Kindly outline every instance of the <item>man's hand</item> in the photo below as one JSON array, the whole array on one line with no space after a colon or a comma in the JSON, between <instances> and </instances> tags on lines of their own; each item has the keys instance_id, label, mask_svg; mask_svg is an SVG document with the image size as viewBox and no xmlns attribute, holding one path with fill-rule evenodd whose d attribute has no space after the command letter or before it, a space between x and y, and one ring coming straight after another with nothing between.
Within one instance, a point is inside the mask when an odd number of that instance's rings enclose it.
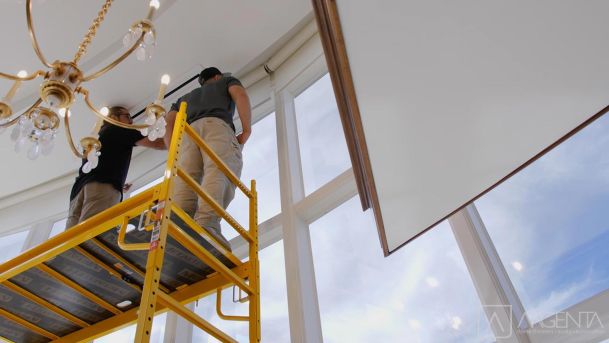
<instances>
[{"instance_id":1,"label":"man's hand","mask_svg":"<svg viewBox=\"0 0 609 343\"><path fill-rule=\"evenodd\" d=\"M123 187L123 192L127 192L131 189L132 185L131 183L125 183Z\"/></svg>"},{"instance_id":2,"label":"man's hand","mask_svg":"<svg viewBox=\"0 0 609 343\"><path fill-rule=\"evenodd\" d=\"M251 131L245 131L238 135L237 134L237 139L240 144L243 145L244 145L249 138L251 134Z\"/></svg>"}]
</instances>

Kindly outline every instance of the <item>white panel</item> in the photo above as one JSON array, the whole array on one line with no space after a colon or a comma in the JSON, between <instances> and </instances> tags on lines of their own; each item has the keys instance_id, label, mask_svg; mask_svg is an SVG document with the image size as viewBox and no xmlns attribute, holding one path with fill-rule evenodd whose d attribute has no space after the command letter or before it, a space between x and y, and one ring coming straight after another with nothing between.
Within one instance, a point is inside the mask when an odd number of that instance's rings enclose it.
<instances>
[{"instance_id":1,"label":"white panel","mask_svg":"<svg viewBox=\"0 0 609 343\"><path fill-rule=\"evenodd\" d=\"M338 5L376 183L386 230L389 249L393 250L482 192L609 103L609 45L607 41L608 24L605 15L609 9L609 2L598 0L581 1L551 0L525 1L440 0L426 1L386 0L382 1L340 0Z\"/></svg>"}]
</instances>

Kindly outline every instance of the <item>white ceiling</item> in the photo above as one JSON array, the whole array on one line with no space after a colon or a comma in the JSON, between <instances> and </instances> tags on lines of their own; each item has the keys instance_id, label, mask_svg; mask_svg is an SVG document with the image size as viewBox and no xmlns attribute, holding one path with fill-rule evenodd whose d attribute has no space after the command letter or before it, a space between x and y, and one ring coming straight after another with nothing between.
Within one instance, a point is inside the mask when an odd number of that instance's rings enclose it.
<instances>
[{"instance_id":1,"label":"white ceiling","mask_svg":"<svg viewBox=\"0 0 609 343\"><path fill-rule=\"evenodd\" d=\"M413 0L357 1L343 0L337 2L381 207L389 249L393 251L484 191L571 130L609 104L609 46L607 37L609 2L602 0L575 1L567 0L513 0L509 1L451 0L417 1Z\"/></svg>"},{"instance_id":2,"label":"white ceiling","mask_svg":"<svg viewBox=\"0 0 609 343\"><path fill-rule=\"evenodd\" d=\"M171 89L190 77L203 66L216 65L224 71L243 72L266 55L279 41L284 40L287 33L300 24L311 13L310 0L221 0L161 0L161 9L154 21L158 35L157 44L152 60L140 63L133 55L109 73L96 80L83 84L91 91L92 99L97 106L121 104L135 111L156 95L161 75L167 73L172 76ZM104 1L61 0L63 1L33 0L33 14L36 32L43 52L47 60L71 60L83 36L102 5ZM42 156L36 161L29 161L24 153L16 155L9 137L10 129L0 136L0 154L3 162L0 171L0 198L32 187L76 170L80 162L69 152L62 129L56 141L55 151L48 157ZM114 2L88 53L80 65L85 72L99 69L124 51L122 38L132 23L146 15L149 0L125 0ZM1 0L0 5L0 43L2 47L0 71L14 73L23 69L33 71L41 68L29 40L25 18L25 0ZM95 120L80 100L73 106L72 125L76 140L89 132ZM15 99L15 107L22 108L34 100L37 93L38 82L29 82L22 87ZM5 94L11 83L0 79L0 94Z\"/></svg>"}]
</instances>

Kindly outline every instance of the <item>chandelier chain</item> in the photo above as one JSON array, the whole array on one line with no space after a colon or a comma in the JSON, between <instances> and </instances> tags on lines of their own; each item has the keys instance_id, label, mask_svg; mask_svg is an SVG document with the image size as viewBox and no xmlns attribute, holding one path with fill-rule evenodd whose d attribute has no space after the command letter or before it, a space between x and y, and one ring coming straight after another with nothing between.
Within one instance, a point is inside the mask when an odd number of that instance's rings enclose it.
<instances>
[{"instance_id":1,"label":"chandelier chain","mask_svg":"<svg viewBox=\"0 0 609 343\"><path fill-rule=\"evenodd\" d=\"M86 53L88 46L97 33L97 30L103 21L108 11L114 0L106 0L102 8L88 30L88 31L79 47L78 51L75 55L73 62L77 65L81 57Z\"/></svg>"}]
</instances>

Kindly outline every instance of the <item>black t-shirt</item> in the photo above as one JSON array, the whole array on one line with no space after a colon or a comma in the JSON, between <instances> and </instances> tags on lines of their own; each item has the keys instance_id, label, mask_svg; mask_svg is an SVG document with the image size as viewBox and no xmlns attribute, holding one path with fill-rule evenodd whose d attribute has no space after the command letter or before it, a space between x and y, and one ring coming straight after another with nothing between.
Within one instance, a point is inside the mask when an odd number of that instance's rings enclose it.
<instances>
[{"instance_id":1,"label":"black t-shirt","mask_svg":"<svg viewBox=\"0 0 609 343\"><path fill-rule=\"evenodd\" d=\"M119 127L114 125L106 124L101 129L99 133L99 139L102 145L98 166L87 174L83 173L82 166L86 163L86 159L83 159L79 174L76 179L70 195L70 200L73 200L85 184L93 181L112 184L121 194L128 172L133 148L138 141L145 137L138 131Z\"/></svg>"}]
</instances>

